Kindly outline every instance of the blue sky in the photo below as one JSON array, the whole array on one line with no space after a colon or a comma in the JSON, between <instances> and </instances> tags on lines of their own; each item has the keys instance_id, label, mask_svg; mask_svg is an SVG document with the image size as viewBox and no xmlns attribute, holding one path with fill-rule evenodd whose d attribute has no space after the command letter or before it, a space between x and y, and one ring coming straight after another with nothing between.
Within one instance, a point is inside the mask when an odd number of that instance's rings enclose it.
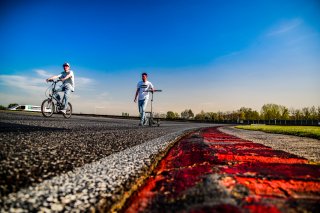
<instances>
[{"instance_id":1,"label":"blue sky","mask_svg":"<svg viewBox=\"0 0 320 213\"><path fill-rule=\"evenodd\" d=\"M12 102L39 105L45 97L44 92L47 86L43 79L62 71L61 63L68 61L76 75L76 91L71 98L76 112L119 114L126 112L137 115L137 108L133 101L136 85L142 72L148 72L150 81L165 92L156 95L154 104L157 112L164 113L169 110L180 112L189 107L195 111L232 111L244 106L259 110L264 103L275 103L297 108L315 105L320 105L320 2L315 0L225 1L179 0L145 1L38 1L6 0L0 2L0 104L6 105Z\"/></svg>"}]
</instances>

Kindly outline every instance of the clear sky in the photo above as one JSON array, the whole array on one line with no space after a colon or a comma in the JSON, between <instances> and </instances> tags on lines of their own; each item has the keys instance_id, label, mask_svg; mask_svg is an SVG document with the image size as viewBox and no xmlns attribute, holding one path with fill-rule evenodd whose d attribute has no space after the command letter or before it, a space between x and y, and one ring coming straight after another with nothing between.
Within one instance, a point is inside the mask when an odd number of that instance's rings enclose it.
<instances>
[{"instance_id":1,"label":"clear sky","mask_svg":"<svg viewBox=\"0 0 320 213\"><path fill-rule=\"evenodd\" d=\"M45 97L44 93L47 86L44 79L61 72L63 62L68 61L76 76L76 90L71 99L76 112L91 113L120 114L127 111L132 115L138 115L137 106L133 101L137 83L142 72L147 72L150 80L157 89L164 89L162 93L156 94L154 103L155 111L164 113L170 110L178 112L191 108L194 112L207 111L232 111L244 106L259 110L263 104L274 103L296 108L320 105L320 2L316 0L250 0L235 1L213 0L153 0L75 1L3 0L0 3L0 104L5 105L14 102L39 105Z\"/></svg>"}]
</instances>

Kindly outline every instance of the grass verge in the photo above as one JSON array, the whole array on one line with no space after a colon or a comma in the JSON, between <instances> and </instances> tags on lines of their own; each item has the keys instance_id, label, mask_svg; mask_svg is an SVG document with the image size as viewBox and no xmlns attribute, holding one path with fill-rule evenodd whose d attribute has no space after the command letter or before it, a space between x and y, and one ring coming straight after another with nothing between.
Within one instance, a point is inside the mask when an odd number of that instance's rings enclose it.
<instances>
[{"instance_id":1,"label":"grass verge","mask_svg":"<svg viewBox=\"0 0 320 213\"><path fill-rule=\"evenodd\" d=\"M236 128L248 130L261 131L269 133L285 134L289 135L293 135L297 136L314 138L316 139L320 139L320 127L314 126L291 126L265 125L239 125L241 126L236 126Z\"/></svg>"}]
</instances>

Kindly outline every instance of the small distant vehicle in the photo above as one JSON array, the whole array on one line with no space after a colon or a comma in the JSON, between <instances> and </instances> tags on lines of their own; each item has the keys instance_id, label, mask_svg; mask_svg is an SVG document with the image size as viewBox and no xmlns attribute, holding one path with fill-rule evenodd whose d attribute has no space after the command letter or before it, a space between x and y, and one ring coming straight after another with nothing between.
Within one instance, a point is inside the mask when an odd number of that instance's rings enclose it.
<instances>
[{"instance_id":1,"label":"small distant vehicle","mask_svg":"<svg viewBox=\"0 0 320 213\"><path fill-rule=\"evenodd\" d=\"M146 92L150 92L151 94L151 104L150 111L146 111L145 114L146 112L147 121L147 125L151 126L150 127L154 126L158 126L159 128L160 124L160 118L154 118L153 113L153 105L152 107L153 102L154 92L162 92L162 90L149 90Z\"/></svg>"},{"instance_id":2,"label":"small distant vehicle","mask_svg":"<svg viewBox=\"0 0 320 213\"><path fill-rule=\"evenodd\" d=\"M37 112L41 112L41 106L27 105L16 105L11 107L7 110L18 111L26 111Z\"/></svg>"},{"instance_id":3,"label":"small distant vehicle","mask_svg":"<svg viewBox=\"0 0 320 213\"><path fill-rule=\"evenodd\" d=\"M62 100L58 94L57 90L56 92L56 84L62 80L53 80L50 82L54 82L49 86L46 92L46 96L49 97L43 101L41 107L41 111L43 116L46 117L50 117L55 113L59 113L64 107L63 103L61 102ZM70 118L72 114L72 106L70 102L68 102L68 107L67 105L66 113L62 113L65 118ZM47 91L49 91L49 93L47 96ZM51 91L50 89L51 87Z\"/></svg>"}]
</instances>

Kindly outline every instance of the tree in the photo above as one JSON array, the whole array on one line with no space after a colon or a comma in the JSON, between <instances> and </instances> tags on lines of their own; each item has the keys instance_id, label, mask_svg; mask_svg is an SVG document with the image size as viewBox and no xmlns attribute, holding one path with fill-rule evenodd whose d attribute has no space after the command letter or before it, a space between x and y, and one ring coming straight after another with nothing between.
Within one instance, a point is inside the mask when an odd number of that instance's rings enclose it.
<instances>
[{"instance_id":1,"label":"tree","mask_svg":"<svg viewBox=\"0 0 320 213\"><path fill-rule=\"evenodd\" d=\"M290 121L291 120L296 120L295 117L295 110L292 106L289 110Z\"/></svg>"},{"instance_id":2,"label":"tree","mask_svg":"<svg viewBox=\"0 0 320 213\"><path fill-rule=\"evenodd\" d=\"M298 109L294 111L294 114L295 120L301 120L302 118L302 112Z\"/></svg>"},{"instance_id":3,"label":"tree","mask_svg":"<svg viewBox=\"0 0 320 213\"><path fill-rule=\"evenodd\" d=\"M239 120L245 120L246 116L245 118L245 112L244 111L240 111L239 114Z\"/></svg>"},{"instance_id":4,"label":"tree","mask_svg":"<svg viewBox=\"0 0 320 213\"><path fill-rule=\"evenodd\" d=\"M181 118L184 119L189 119L189 116L187 108L186 111L185 109L182 113L181 111Z\"/></svg>"},{"instance_id":5,"label":"tree","mask_svg":"<svg viewBox=\"0 0 320 213\"><path fill-rule=\"evenodd\" d=\"M239 119L242 120L258 120L260 117L258 112L254 110L250 109L252 108L241 107L239 111Z\"/></svg>"},{"instance_id":6,"label":"tree","mask_svg":"<svg viewBox=\"0 0 320 213\"><path fill-rule=\"evenodd\" d=\"M230 121L237 121L239 117L239 112L237 111L231 111L233 112L227 111L229 112L224 113L224 119Z\"/></svg>"},{"instance_id":7,"label":"tree","mask_svg":"<svg viewBox=\"0 0 320 213\"><path fill-rule=\"evenodd\" d=\"M281 106L276 104L264 104L261 109L261 113L262 117L266 120L269 120L280 119L281 115L280 117L280 110Z\"/></svg>"},{"instance_id":8,"label":"tree","mask_svg":"<svg viewBox=\"0 0 320 213\"><path fill-rule=\"evenodd\" d=\"M225 118L224 117L224 113L220 111L217 112L217 117L219 121L223 121Z\"/></svg>"},{"instance_id":9,"label":"tree","mask_svg":"<svg viewBox=\"0 0 320 213\"><path fill-rule=\"evenodd\" d=\"M0 110L6 110L7 108L5 106L1 105L0 106Z\"/></svg>"},{"instance_id":10,"label":"tree","mask_svg":"<svg viewBox=\"0 0 320 213\"><path fill-rule=\"evenodd\" d=\"M205 116L207 119L215 121L216 119L217 121L217 113L211 112L207 112Z\"/></svg>"},{"instance_id":11,"label":"tree","mask_svg":"<svg viewBox=\"0 0 320 213\"><path fill-rule=\"evenodd\" d=\"M315 106L312 106L310 109L310 116L311 120L317 120L317 110Z\"/></svg>"},{"instance_id":12,"label":"tree","mask_svg":"<svg viewBox=\"0 0 320 213\"><path fill-rule=\"evenodd\" d=\"M304 120L309 120L310 118L310 111L308 107L304 107L302 110L302 112Z\"/></svg>"},{"instance_id":13,"label":"tree","mask_svg":"<svg viewBox=\"0 0 320 213\"><path fill-rule=\"evenodd\" d=\"M238 121L239 117L239 112L237 111L232 111L230 115L230 119L233 121Z\"/></svg>"},{"instance_id":14,"label":"tree","mask_svg":"<svg viewBox=\"0 0 320 213\"><path fill-rule=\"evenodd\" d=\"M7 108L8 108L8 109L17 105L19 104L16 103L10 103Z\"/></svg>"},{"instance_id":15,"label":"tree","mask_svg":"<svg viewBox=\"0 0 320 213\"><path fill-rule=\"evenodd\" d=\"M154 113L154 118L166 118L166 114L164 113Z\"/></svg>"},{"instance_id":16,"label":"tree","mask_svg":"<svg viewBox=\"0 0 320 213\"><path fill-rule=\"evenodd\" d=\"M182 112L181 113L181 118L185 119L189 119L194 117L194 114L191 109L187 109Z\"/></svg>"},{"instance_id":17,"label":"tree","mask_svg":"<svg viewBox=\"0 0 320 213\"><path fill-rule=\"evenodd\" d=\"M198 114L196 114L195 119L196 120L204 120L205 118L205 113L202 109L201 112Z\"/></svg>"},{"instance_id":18,"label":"tree","mask_svg":"<svg viewBox=\"0 0 320 213\"><path fill-rule=\"evenodd\" d=\"M252 112L252 119L255 120L259 120L260 118L259 112L255 110Z\"/></svg>"},{"instance_id":19,"label":"tree","mask_svg":"<svg viewBox=\"0 0 320 213\"><path fill-rule=\"evenodd\" d=\"M122 112L122 116L127 117L129 117L129 113Z\"/></svg>"},{"instance_id":20,"label":"tree","mask_svg":"<svg viewBox=\"0 0 320 213\"><path fill-rule=\"evenodd\" d=\"M189 118L194 118L194 114L190 108L188 114L189 112Z\"/></svg>"},{"instance_id":21,"label":"tree","mask_svg":"<svg viewBox=\"0 0 320 213\"><path fill-rule=\"evenodd\" d=\"M240 120L244 120L248 119L249 113L251 110L251 108L241 107L239 111L239 116Z\"/></svg>"},{"instance_id":22,"label":"tree","mask_svg":"<svg viewBox=\"0 0 320 213\"><path fill-rule=\"evenodd\" d=\"M280 106L280 118L283 120L288 120L289 118L289 112L288 108L284 106Z\"/></svg>"},{"instance_id":23,"label":"tree","mask_svg":"<svg viewBox=\"0 0 320 213\"><path fill-rule=\"evenodd\" d=\"M176 114L178 114L173 112L173 111L168 111L166 117L168 119L175 119L176 118Z\"/></svg>"}]
</instances>

